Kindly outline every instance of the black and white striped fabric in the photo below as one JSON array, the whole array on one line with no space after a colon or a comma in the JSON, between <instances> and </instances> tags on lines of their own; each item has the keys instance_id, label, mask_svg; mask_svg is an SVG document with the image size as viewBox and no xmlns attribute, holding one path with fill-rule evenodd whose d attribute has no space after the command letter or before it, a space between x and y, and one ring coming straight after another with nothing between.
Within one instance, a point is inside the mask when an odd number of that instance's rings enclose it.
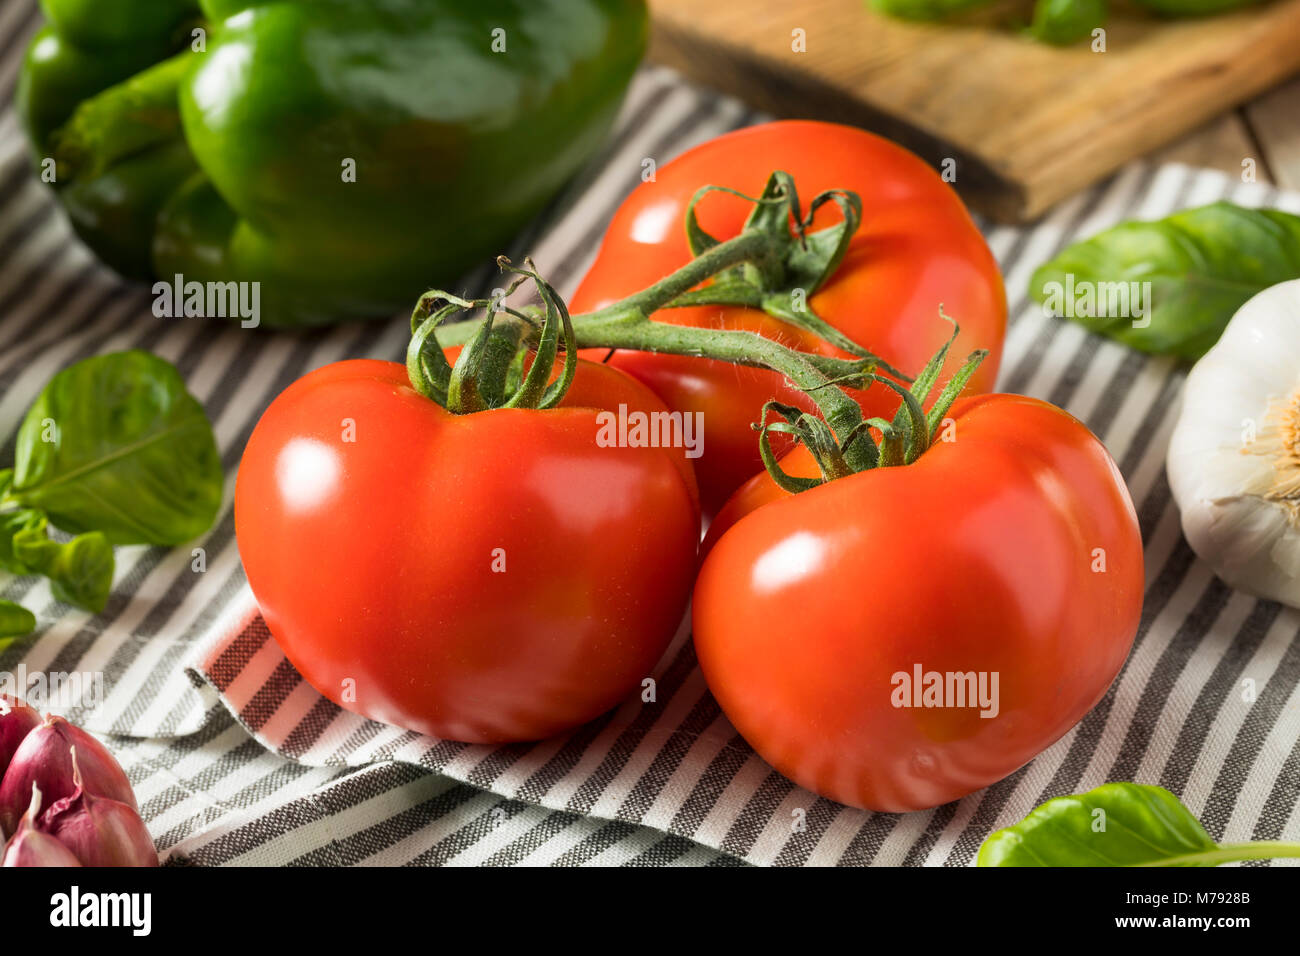
<instances>
[{"instance_id":1,"label":"black and white striped fabric","mask_svg":"<svg viewBox=\"0 0 1300 956\"><path fill-rule=\"evenodd\" d=\"M1186 548L1163 472L1163 457L1186 369L1168 360L1150 359L1042 314L1024 295L1031 270L1071 240L1132 216L1151 217L1221 198L1300 211L1300 197L1185 167L1135 165L1058 208L1033 229L982 225L1007 277L1011 319L1000 387L1043 397L1072 411L1105 440L1133 491L1146 546L1147 600L1134 653L1102 703L1056 745L1001 783L954 804L910 815L873 814L841 807L796 787L757 758L717 709L700 676L685 627L659 667L657 704L635 701L564 739L496 748L437 741L360 719L324 700L295 674L258 618L237 557L230 504L240 453L259 414L277 393L314 366L349 357L401 358L406 320L318 333L272 334L152 316L147 290L119 282L75 241L47 191L31 173L11 100L23 48L39 21L35 0L2 0L0 9L0 460L12 460L14 431L29 402L54 371L89 354L134 347L148 348L176 363L213 420L228 474L226 507L206 539L201 573L189 549L120 548L114 595L95 618L55 601L42 580L5 578L0 593L38 612L38 634L0 649L0 671L103 673L105 696L67 716L105 736L127 766L152 833L166 859L175 864L422 865L970 865L983 838L1048 798L1119 779L1162 784L1177 793L1221 841L1300 837L1300 614L1227 589ZM562 292L572 292L618 202L638 181L644 156L663 163L693 144L762 118L658 68L639 74L609 148L510 252L529 252ZM484 296L495 277L486 267L462 284Z\"/></svg>"}]
</instances>

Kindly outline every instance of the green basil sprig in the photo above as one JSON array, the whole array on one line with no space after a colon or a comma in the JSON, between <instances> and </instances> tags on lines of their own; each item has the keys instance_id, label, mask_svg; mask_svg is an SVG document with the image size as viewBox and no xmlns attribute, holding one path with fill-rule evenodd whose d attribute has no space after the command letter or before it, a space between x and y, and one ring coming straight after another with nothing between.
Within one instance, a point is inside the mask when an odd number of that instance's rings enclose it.
<instances>
[{"instance_id":1,"label":"green basil sprig","mask_svg":"<svg viewBox=\"0 0 1300 956\"><path fill-rule=\"evenodd\" d=\"M222 469L211 426L200 403L188 393L177 369L161 358L139 350L97 356L75 364L54 376L29 410L18 433L13 483L8 496L19 505L44 511L55 525L71 532L102 531L113 544L140 543L174 545L198 536L210 526L222 499Z\"/></svg>"},{"instance_id":2,"label":"green basil sprig","mask_svg":"<svg viewBox=\"0 0 1300 956\"><path fill-rule=\"evenodd\" d=\"M1105 22L1108 11L1107 0L1036 0L1028 33L1038 40L1055 45L1069 45L1090 36L1093 30Z\"/></svg>"},{"instance_id":3,"label":"green basil sprig","mask_svg":"<svg viewBox=\"0 0 1300 956\"><path fill-rule=\"evenodd\" d=\"M1242 7L1251 6L1264 1L1262 0L1136 0L1138 5L1162 16L1171 17L1193 17L1211 15Z\"/></svg>"},{"instance_id":4,"label":"green basil sprig","mask_svg":"<svg viewBox=\"0 0 1300 956\"><path fill-rule=\"evenodd\" d=\"M1300 216L1274 210L1249 209L1222 201L1148 222L1126 222L1070 246L1034 272L1028 292L1037 301L1093 330L1145 352L1196 360L1214 344L1237 309L1255 294L1270 286L1300 276ZM1116 310L1113 305L1118 293L1141 298L1141 309ZM1100 306L1109 297L1112 306Z\"/></svg>"},{"instance_id":5,"label":"green basil sprig","mask_svg":"<svg viewBox=\"0 0 1300 956\"><path fill-rule=\"evenodd\" d=\"M12 601L0 599L0 639L12 638L24 635L31 632L36 627L36 621L32 612Z\"/></svg>"},{"instance_id":6,"label":"green basil sprig","mask_svg":"<svg viewBox=\"0 0 1300 956\"><path fill-rule=\"evenodd\" d=\"M1026 32L1038 40L1055 45L1070 44L1089 36L1093 29L1105 23L1107 12L1107 0L1036 0L1031 24ZM899 18L920 21L942 20L952 15L991 4L993 0L866 0L873 10ZM1162 17L1193 17L1210 15L1262 2L1262 0L1136 0L1139 5Z\"/></svg>"},{"instance_id":7,"label":"green basil sprig","mask_svg":"<svg viewBox=\"0 0 1300 956\"><path fill-rule=\"evenodd\" d=\"M872 9L885 14L904 19L927 21L942 19L950 15L985 5L992 0L867 0Z\"/></svg>"},{"instance_id":8,"label":"green basil sprig","mask_svg":"<svg viewBox=\"0 0 1300 956\"><path fill-rule=\"evenodd\" d=\"M50 577L52 593L58 599L97 612L103 609L110 591L114 566L112 546L101 531L83 533L66 542L58 542L48 536L46 519L42 518L36 527L26 528L14 535L11 545L15 558L31 572Z\"/></svg>"},{"instance_id":9,"label":"green basil sprig","mask_svg":"<svg viewBox=\"0 0 1300 956\"><path fill-rule=\"evenodd\" d=\"M978 853L978 867L1005 866L1215 866L1231 861L1300 856L1300 844L1269 841L1217 845L1197 820L1170 791L1157 786L1118 782L1105 784L1084 794L1051 799L1031 812L1022 822L988 836Z\"/></svg>"},{"instance_id":10,"label":"green basil sprig","mask_svg":"<svg viewBox=\"0 0 1300 956\"><path fill-rule=\"evenodd\" d=\"M168 361L137 350L97 356L77 363L54 375L28 411L18 431L14 469L0 471L0 568L15 574L41 574L50 578L53 596L98 614L108 599L114 567L113 544L175 545L200 535L212 524L222 499L223 471L212 428L199 402L189 394L178 371ZM0 605L0 637L29 632L36 625L29 612L9 602ZM75 536L62 542L49 535L51 525Z\"/></svg>"}]
</instances>

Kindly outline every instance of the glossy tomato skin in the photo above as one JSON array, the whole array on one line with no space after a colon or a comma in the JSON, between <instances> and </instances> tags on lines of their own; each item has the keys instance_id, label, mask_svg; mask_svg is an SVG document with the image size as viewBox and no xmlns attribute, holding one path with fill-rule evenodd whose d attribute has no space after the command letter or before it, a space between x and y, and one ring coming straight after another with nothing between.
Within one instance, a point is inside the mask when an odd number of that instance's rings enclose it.
<instances>
[{"instance_id":1,"label":"glossy tomato skin","mask_svg":"<svg viewBox=\"0 0 1300 956\"><path fill-rule=\"evenodd\" d=\"M810 121L781 121L742 129L707 142L657 169L655 180L638 186L617 211L594 263L570 303L575 314L602 307L643 288L690 261L684 223L691 198L703 184L723 185L755 197L775 169L791 173L805 207L821 190L850 189L863 199L863 220L839 269L808 302L812 311L907 374L916 374L951 334L951 326L939 318L939 306L962 327L942 376L945 381L972 349L985 348L990 352L967 387L967 395L988 392L996 380L1005 330L1006 298L997 264L969 214L949 185L918 157L887 140L853 127ZM619 351L609 360L647 384L675 410L704 412L704 453L695 463L706 513L712 514L741 483L761 468L752 424L766 401L773 398L811 409L807 399L775 373L696 358ZM750 330L804 350L841 354L817 338L757 310L727 307L694 307L656 312L656 320L695 326ZM723 240L738 234L753 205L735 196L714 192L696 206L701 225ZM892 414L898 396L879 384L857 396L869 416ZM839 215L829 203L819 211L814 228L835 223ZM773 436L779 454L789 439Z\"/></svg>"},{"instance_id":2,"label":"glossy tomato skin","mask_svg":"<svg viewBox=\"0 0 1300 956\"><path fill-rule=\"evenodd\" d=\"M745 739L773 766L804 787L847 805L889 812L920 810L955 800L1007 776L1062 736L1097 703L1120 670L1136 633L1142 604L1143 556L1137 520L1124 483L1105 448L1080 422L1049 404L1022 396L996 395L961 400L953 407L954 441L937 443L910 466L859 473L794 496L775 490L763 504L755 485L740 491L756 509L735 519L703 561L693 600L694 641L702 670L719 704ZM918 664L923 672L999 675L996 715L982 718L979 707L899 707L895 674L914 675Z\"/></svg>"},{"instance_id":3,"label":"glossy tomato skin","mask_svg":"<svg viewBox=\"0 0 1300 956\"><path fill-rule=\"evenodd\" d=\"M434 736L477 743L543 739L587 721L616 705L647 677L681 621L693 582L699 517L689 466L673 450L599 446L597 412L606 404L650 411L664 407L647 389L616 370L584 363L563 407L545 411L501 410L454 416L410 388L401 364L360 359L325 366L300 379L274 401L254 429L239 469L235 505L237 538L248 580L273 636L307 682L341 706L371 718Z\"/></svg>"}]
</instances>

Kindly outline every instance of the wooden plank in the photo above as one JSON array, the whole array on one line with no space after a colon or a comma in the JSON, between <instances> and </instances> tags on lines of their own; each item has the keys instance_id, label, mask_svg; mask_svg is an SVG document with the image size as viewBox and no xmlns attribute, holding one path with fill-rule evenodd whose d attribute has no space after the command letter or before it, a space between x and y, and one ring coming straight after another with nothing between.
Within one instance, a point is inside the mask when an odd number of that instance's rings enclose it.
<instances>
[{"instance_id":1,"label":"wooden plank","mask_svg":"<svg viewBox=\"0 0 1300 956\"><path fill-rule=\"evenodd\" d=\"M1268 164L1263 159L1242 111L1235 110L1226 113L1200 128L1151 154L1150 159L1155 165L1176 162L1196 167L1218 169L1236 178L1246 172L1243 161L1252 159L1254 180L1264 184L1272 181Z\"/></svg>"},{"instance_id":2,"label":"wooden plank","mask_svg":"<svg viewBox=\"0 0 1300 956\"><path fill-rule=\"evenodd\" d=\"M989 22L934 25L902 22L873 14L861 0L748 0L744 3L701 3L697 0L650 0L654 22L652 57L776 114L832 119L873 128L901 141L935 164L950 156L958 161L957 186L974 205L1003 220L1025 220L1133 158L1166 144L1300 69L1300 0L1285 0L1206 19L1161 21L1130 11L1116 11L1107 25L1105 52L1094 52L1086 43L1063 49L1040 44ZM802 53L791 40L798 29L806 39Z\"/></svg>"},{"instance_id":3,"label":"wooden plank","mask_svg":"<svg viewBox=\"0 0 1300 956\"><path fill-rule=\"evenodd\" d=\"M1246 115L1255 138L1277 185L1290 189L1300 190L1300 77L1264 95L1246 107ZM1300 46L1300 37L1295 42Z\"/></svg>"}]
</instances>

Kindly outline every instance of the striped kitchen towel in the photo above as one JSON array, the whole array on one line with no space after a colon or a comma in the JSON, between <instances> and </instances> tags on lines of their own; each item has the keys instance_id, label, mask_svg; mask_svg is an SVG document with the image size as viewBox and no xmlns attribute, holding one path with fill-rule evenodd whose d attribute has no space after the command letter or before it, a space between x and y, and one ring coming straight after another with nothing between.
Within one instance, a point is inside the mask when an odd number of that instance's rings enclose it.
<instances>
[{"instance_id":1,"label":"striped kitchen towel","mask_svg":"<svg viewBox=\"0 0 1300 956\"><path fill-rule=\"evenodd\" d=\"M94 617L55 601L44 581L25 577L0 580L0 595L37 611L38 635L0 648L0 670L102 674L104 693L68 715L106 736L128 768L152 833L168 861L180 864L562 864L697 865L970 864L983 838L1048 798L1119 779L1161 784L1178 793L1218 840L1300 838L1300 613L1236 593L1214 578L1182 540L1162 465L1186 367L1146 357L1045 315L1024 296L1031 270L1071 240L1132 216L1151 217L1221 198L1300 211L1300 197L1204 171L1137 164L1058 208L1032 229L981 224L1008 280L1010 322L1000 388L1048 398L1081 418L1106 442L1130 485L1146 545L1147 599L1136 646L1121 676L1098 707L1061 741L1005 781L950 805L909 815L873 814L842 807L795 787L761 761L727 723L704 685L684 626L657 671L658 703L634 701L563 739L502 747L471 746L421 737L344 713L300 680L258 618L236 552L230 503L240 453L260 412L291 381L323 363L354 357L402 358L406 319L318 332L272 334L153 316L147 290L118 281L75 241L45 188L31 175L11 101L22 49L39 22L35 0L0 0L0 460L10 460L17 423L39 388L58 369L89 354L145 347L175 362L213 421L228 477L223 509L195 563L191 549L122 548L109 607ZM610 146L510 251L529 254L563 293L573 292L617 203L639 180L643 157L663 162L698 142L760 118L733 101L693 88L668 71L648 67L637 78ZM461 283L473 295L486 295L497 277L488 265ZM1238 691L1247 677L1260 689L1250 703Z\"/></svg>"}]
</instances>

